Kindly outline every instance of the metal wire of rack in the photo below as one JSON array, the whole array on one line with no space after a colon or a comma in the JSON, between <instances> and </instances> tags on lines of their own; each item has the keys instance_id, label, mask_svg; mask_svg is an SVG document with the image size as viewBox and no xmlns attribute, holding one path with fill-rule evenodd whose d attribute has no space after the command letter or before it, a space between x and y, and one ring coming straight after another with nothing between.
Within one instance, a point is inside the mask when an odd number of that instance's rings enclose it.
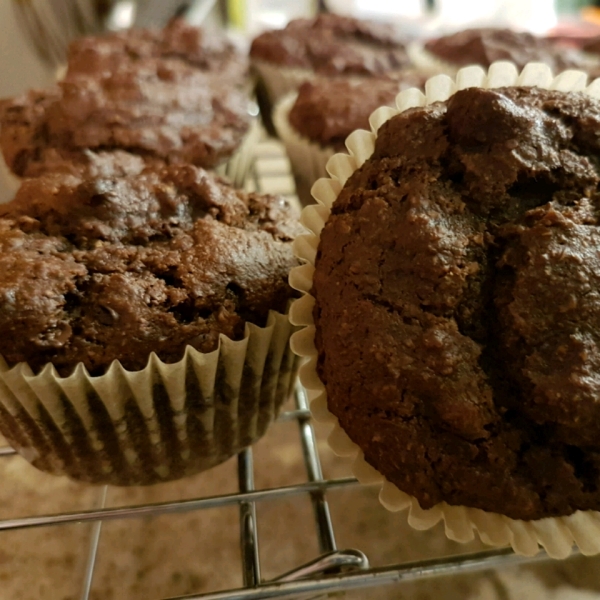
<instances>
[{"instance_id":1,"label":"metal wire of rack","mask_svg":"<svg viewBox=\"0 0 600 600\"><path fill-rule=\"evenodd\" d=\"M228 506L234 504L239 505L240 525L240 540L244 588L176 598L170 600L256 600L270 598L285 598L328 593L362 587L369 587L422 578L492 568L509 563L544 559L544 554L530 560L515 556L508 548L370 569L367 557L358 549L338 550L326 496L327 490L358 484L353 478L323 480L318 451L304 392L299 386L296 392L296 410L283 413L278 421L297 421L300 430L302 450L308 477L308 483L265 490L254 490L252 450L248 448L238 456L239 493L180 501L114 508L105 508L107 486L100 488L97 509L0 520L0 532L34 527L63 525L90 521L94 523L87 555L87 561L80 599L87 600L90 594L103 522L116 519L136 518ZM315 559L269 582L262 581L260 573L259 542L255 503L298 494L310 494L314 510L316 530L320 553ZM11 448L1 448L0 456L7 457L15 454Z\"/></svg>"},{"instance_id":2,"label":"metal wire of rack","mask_svg":"<svg viewBox=\"0 0 600 600\"><path fill-rule=\"evenodd\" d=\"M91 592L103 525L106 521L173 514L238 505L243 588L176 597L169 600L255 600L273 598L321 598L331 593L444 575L496 568L508 564L543 560L547 557L543 552L532 558L518 557L506 548L372 568L366 555L358 549L338 549L327 500L327 491L358 485L354 478L324 479L314 430L311 420L305 391L298 385L295 394L295 409L281 414L277 422L295 421L299 428L302 454L306 470L306 483L256 490L254 486L253 450L249 448L239 454L237 461L238 493L121 507L106 508L107 486L100 488L94 509L0 520L0 541L2 532L31 528L89 522L92 526L83 581L79 596L80 600L88 600ZM262 579L259 552L260 537L256 513L256 503L309 494L311 498L319 553L314 559L270 581ZM288 165L280 146L272 140L265 140L257 149L257 159L247 188L293 196L294 191ZM1 447L0 459L16 455L11 447Z\"/></svg>"}]
</instances>

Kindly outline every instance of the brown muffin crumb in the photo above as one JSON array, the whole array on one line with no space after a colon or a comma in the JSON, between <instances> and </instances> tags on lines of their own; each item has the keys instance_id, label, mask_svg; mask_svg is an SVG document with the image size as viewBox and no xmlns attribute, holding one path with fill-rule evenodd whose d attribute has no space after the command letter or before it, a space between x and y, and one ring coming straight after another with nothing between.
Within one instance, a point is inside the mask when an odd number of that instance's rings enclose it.
<instances>
[{"instance_id":1,"label":"brown muffin crumb","mask_svg":"<svg viewBox=\"0 0 600 600\"><path fill-rule=\"evenodd\" d=\"M385 105L393 105L397 94L403 89L421 86L424 82L415 72L406 72L397 80L391 80L372 78L365 81L359 81L342 78L304 83L298 90L298 96L290 112L289 119L290 123L299 134L323 146L331 146L342 151L347 136L357 129L367 129L369 125L369 117L374 110Z\"/></svg>"},{"instance_id":2,"label":"brown muffin crumb","mask_svg":"<svg viewBox=\"0 0 600 600\"><path fill-rule=\"evenodd\" d=\"M179 62L195 69L218 76L220 80L238 86L243 86L248 75L248 59L223 35L216 34L207 30L189 25L180 19L174 19L163 29L134 29L87 37L78 38L69 45L66 77L81 75L96 76L101 74L114 72L128 65L136 65L141 66L153 60L161 60L173 63Z\"/></svg>"},{"instance_id":3,"label":"brown muffin crumb","mask_svg":"<svg viewBox=\"0 0 600 600\"><path fill-rule=\"evenodd\" d=\"M216 349L220 333L235 339L243 338L246 321L264 326L269 309L284 311L292 292L287 283L288 270L295 264L290 244L300 227L290 206L282 198L241 193L209 173L191 166L170 166L123 178L83 178L64 174L27 180L13 201L0 208L0 353L10 365L25 361L36 371L51 361L61 375L68 375L79 361L93 374L101 374L116 359L130 371L144 368L152 351L167 363L181 359L187 344L205 353Z\"/></svg>"},{"instance_id":4,"label":"brown muffin crumb","mask_svg":"<svg viewBox=\"0 0 600 600\"><path fill-rule=\"evenodd\" d=\"M0 108L0 143L7 166L20 177L34 176L53 168L52 157L61 156L79 159L79 154L86 150L103 151L123 150L140 155L152 161L183 162L212 168L233 154L249 127L248 100L242 92L221 86L215 79L193 70L170 66L156 62L141 69L125 68L98 78L85 77L71 78L48 90L32 91L4 103Z\"/></svg>"},{"instance_id":5,"label":"brown muffin crumb","mask_svg":"<svg viewBox=\"0 0 600 600\"><path fill-rule=\"evenodd\" d=\"M297 19L292 21L283 29L264 32L253 40L250 52L251 58L287 67L297 67L310 69L321 75L384 75L408 67L410 63L404 45L392 27L388 25L331 14L321 14L313 19Z\"/></svg>"},{"instance_id":6,"label":"brown muffin crumb","mask_svg":"<svg viewBox=\"0 0 600 600\"><path fill-rule=\"evenodd\" d=\"M242 88L246 81L247 62L224 37L215 36L177 20L162 30L134 30L75 40L70 48L68 69L65 79L52 89L33 91L0 103L0 145L8 167L19 177L30 177L58 170L68 171L70 163L94 177L99 163L123 163L122 172L131 173L132 158L110 158L110 152L122 151L139 155L146 164L169 163L189 163L206 168L212 168L225 161L235 152L249 129L249 100ZM83 154L90 150L102 155L91 160Z\"/></svg>"},{"instance_id":7,"label":"brown muffin crumb","mask_svg":"<svg viewBox=\"0 0 600 600\"><path fill-rule=\"evenodd\" d=\"M597 375L600 368L600 193L600 102L583 94L525 88L473 89L459 91L446 102L406 111L381 126L373 156L347 181L322 232L314 279L316 343L319 352L318 371L327 388L329 409L339 418L341 426L363 451L367 461L426 508L443 501L523 519L568 515L578 510L600 510L600 386Z\"/></svg>"},{"instance_id":8,"label":"brown muffin crumb","mask_svg":"<svg viewBox=\"0 0 600 600\"><path fill-rule=\"evenodd\" d=\"M529 62L541 62L548 65L557 74L566 69L598 69L600 65L575 49L562 46L550 39L537 36L530 33L498 28L474 28L460 31L450 35L429 40L425 45L426 49L436 56L455 65L464 66L475 64L488 68L494 61L507 60L513 62L521 69Z\"/></svg>"}]
</instances>

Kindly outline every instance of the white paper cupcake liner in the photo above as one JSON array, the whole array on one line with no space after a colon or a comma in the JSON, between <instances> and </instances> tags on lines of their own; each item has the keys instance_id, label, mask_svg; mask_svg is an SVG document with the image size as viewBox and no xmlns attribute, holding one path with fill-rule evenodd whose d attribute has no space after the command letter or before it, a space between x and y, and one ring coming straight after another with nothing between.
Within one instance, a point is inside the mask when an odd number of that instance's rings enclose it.
<instances>
[{"instance_id":1,"label":"white paper cupcake liner","mask_svg":"<svg viewBox=\"0 0 600 600\"><path fill-rule=\"evenodd\" d=\"M261 137L261 128L258 119L253 118L248 131L234 154L224 164L217 166L214 170L216 173L229 179L235 187L242 188L247 178L254 160L255 149Z\"/></svg>"},{"instance_id":2,"label":"white paper cupcake liner","mask_svg":"<svg viewBox=\"0 0 600 600\"><path fill-rule=\"evenodd\" d=\"M0 189L2 193L0 197L0 203L7 202L13 198L21 184L21 178L12 173L0 153Z\"/></svg>"},{"instance_id":3,"label":"white paper cupcake liner","mask_svg":"<svg viewBox=\"0 0 600 600\"><path fill-rule=\"evenodd\" d=\"M428 529L443 519L446 533L450 539L461 542L473 540L476 531L484 543L496 546L511 545L517 554L536 555L541 545L552 558L566 558L576 544L584 555L600 554L600 511L579 511L569 516L528 521L511 519L502 515L462 506L452 506L443 502L428 510L421 509L417 500L401 491L365 461L361 450L340 427L337 418L328 411L325 388L316 371L317 353L314 343L315 327L312 312L315 300L310 294L320 233L330 214L330 209L349 176L372 155L378 128L390 118L409 108L447 100L455 91L470 87L493 88L514 85L532 86L565 91L582 91L600 100L600 78L586 87L587 75L579 71L565 71L555 78L547 66L536 63L527 64L520 74L512 63L500 62L492 64L487 73L481 67L468 67L460 70L454 79L442 74L427 80L424 94L416 89L405 90L397 96L396 109L385 107L376 110L370 117L371 131L356 131L345 140L349 154L335 154L326 166L331 177L318 180L313 187L313 195L318 205L304 207L301 220L312 233L298 238L295 243L295 253L305 264L292 270L289 283L304 295L291 306L290 317L292 323L304 327L292 336L292 349L306 360L300 369L300 380L308 390L312 413L317 420L331 423L332 429L328 441L335 453L354 458L352 470L362 483L376 483L381 486L380 501L389 511L408 509L408 522L414 529Z\"/></svg>"},{"instance_id":4,"label":"white paper cupcake liner","mask_svg":"<svg viewBox=\"0 0 600 600\"><path fill-rule=\"evenodd\" d=\"M284 144L293 172L299 199L304 206L313 202L310 190L317 179L327 176L326 166L328 161L336 152L335 148L328 146L322 146L298 134L289 122L289 114L297 97L297 92L292 92L279 101L275 107L273 115L273 121L277 134Z\"/></svg>"},{"instance_id":5,"label":"white paper cupcake liner","mask_svg":"<svg viewBox=\"0 0 600 600\"><path fill-rule=\"evenodd\" d=\"M0 432L25 459L41 470L86 482L131 485L149 484L181 478L207 469L226 460L261 437L291 392L298 360L289 349L289 338L293 330L287 316L271 311L265 328L247 323L244 340L234 341L221 334L218 348L210 353L201 353L188 346L181 361L167 365L152 353L147 365L142 371L128 372L116 360L102 376L91 376L80 363L69 377L60 377L49 363L35 376L25 362L9 368L0 356Z\"/></svg>"}]
</instances>

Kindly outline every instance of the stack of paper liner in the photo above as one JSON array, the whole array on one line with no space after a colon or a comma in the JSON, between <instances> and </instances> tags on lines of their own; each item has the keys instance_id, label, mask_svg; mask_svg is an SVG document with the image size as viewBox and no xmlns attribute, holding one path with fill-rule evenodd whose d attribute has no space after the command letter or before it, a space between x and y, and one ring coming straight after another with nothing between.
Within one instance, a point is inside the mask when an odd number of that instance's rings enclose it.
<instances>
[{"instance_id":1,"label":"stack of paper liner","mask_svg":"<svg viewBox=\"0 0 600 600\"><path fill-rule=\"evenodd\" d=\"M503 515L463 506L452 506L442 502L428 510L423 510L416 499L401 491L365 461L362 451L341 428L336 417L328 411L325 388L316 371L317 353L314 343L315 327L312 312L315 300L310 294L320 233L330 214L330 209L347 180L372 154L378 129L387 120L410 108L447 100L455 91L471 87L494 88L519 85L566 91L579 91L600 99L600 78L586 88L587 75L579 71L566 71L554 78L548 66L536 63L527 64L520 74L512 63L498 62L491 65L487 73L482 68L474 66L461 69L453 80L448 75L438 75L426 81L425 94L414 88L401 92L396 99L397 108L381 107L370 116L371 131L357 130L346 139L348 154L336 154L328 161L327 170L331 177L317 180L311 191L318 204L304 207L301 220L312 234L302 236L295 241L295 254L306 263L290 272L290 284L304 295L291 306L290 315L293 324L304 327L292 336L292 349L306 360L300 369L300 379L308 392L314 419L334 425L327 442L336 454L354 458L352 469L360 483L381 485L380 502L390 511L408 509L408 522L414 529L425 530L444 520L446 536L454 541L467 542L473 540L475 530L484 543L496 546L511 546L517 554L532 556L538 553L540 544L552 558L567 558L575 543L584 555L600 554L600 511L579 511L569 516L528 521L510 519Z\"/></svg>"}]
</instances>

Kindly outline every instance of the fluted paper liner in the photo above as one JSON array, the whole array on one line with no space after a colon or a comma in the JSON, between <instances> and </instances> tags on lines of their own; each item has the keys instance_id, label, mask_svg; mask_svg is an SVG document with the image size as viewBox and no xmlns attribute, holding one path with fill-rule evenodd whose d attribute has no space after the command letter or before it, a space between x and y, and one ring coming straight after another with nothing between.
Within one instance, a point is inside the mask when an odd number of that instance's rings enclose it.
<instances>
[{"instance_id":1,"label":"fluted paper liner","mask_svg":"<svg viewBox=\"0 0 600 600\"><path fill-rule=\"evenodd\" d=\"M115 360L104 375L91 376L81 363L69 377L61 377L49 363L36 375L25 362L9 368L0 356L0 431L17 451L39 469L85 482L124 485L149 484L181 478L209 468L224 461L261 437L292 389L298 360L289 349L289 337L293 330L287 316L271 311L265 328L247 323L244 340L234 341L221 334L218 349L209 353L200 353L188 345L181 361L166 365L153 353L143 371L127 371Z\"/></svg>"},{"instance_id":2,"label":"fluted paper liner","mask_svg":"<svg viewBox=\"0 0 600 600\"><path fill-rule=\"evenodd\" d=\"M292 349L306 360L300 370L300 380L308 390L312 413L316 419L333 424L328 443L338 455L353 457L353 473L362 483L378 483L381 487L379 498L384 507L392 511L408 509L408 522L414 529L429 529L443 519L447 537L462 542L473 540L475 531L484 543L496 546L511 545L517 554L535 555L541 545L552 558L568 557L575 543L584 555L600 554L600 511L579 511L569 516L528 521L510 519L506 516L463 506L452 506L443 502L428 510L423 510L416 499L401 491L365 461L362 451L341 428L336 417L328 411L325 388L316 371L317 353L314 343L315 328L312 313L314 299L310 294L320 233L329 216L331 207L349 176L371 156L378 128L390 118L409 108L445 100L457 90L472 87L493 88L510 85L534 86L565 91L582 91L600 100L600 78L586 88L587 75L579 71L566 71L554 78L548 66L530 62L520 74L512 63L500 62L492 64L487 73L479 67L468 67L460 70L454 79L442 74L427 80L424 93L416 89L405 90L397 96L396 109L380 108L370 116L371 131L356 131L347 138L346 145L350 154L336 154L326 166L331 177L316 181L312 191L317 205L304 207L301 220L312 233L298 238L295 243L295 253L306 263L290 272L290 285L305 294L291 306L290 315L292 323L304 327L292 336Z\"/></svg>"},{"instance_id":3,"label":"fluted paper liner","mask_svg":"<svg viewBox=\"0 0 600 600\"><path fill-rule=\"evenodd\" d=\"M16 192L19 188L21 184L21 178L12 173L3 158L0 151L0 180L2 187L3 187L10 192L10 194L6 201L10 201Z\"/></svg>"},{"instance_id":4,"label":"fluted paper liner","mask_svg":"<svg viewBox=\"0 0 600 600\"><path fill-rule=\"evenodd\" d=\"M336 153L336 149L332 146L323 146L299 134L290 124L289 115L297 97L297 92L292 92L279 101L275 107L273 115L273 122L278 136L284 144L292 169L299 198L303 205L312 204L311 186L319 179L328 177L327 165L329 161Z\"/></svg>"},{"instance_id":5,"label":"fluted paper liner","mask_svg":"<svg viewBox=\"0 0 600 600\"><path fill-rule=\"evenodd\" d=\"M240 145L228 160L214 169L216 173L229 179L235 187L243 188L245 182L254 161L254 153L261 136L261 130L258 119L252 118L248 131L242 140Z\"/></svg>"},{"instance_id":6,"label":"fluted paper liner","mask_svg":"<svg viewBox=\"0 0 600 600\"><path fill-rule=\"evenodd\" d=\"M289 123L289 114L297 98L297 92L292 92L279 101L275 107L273 114L273 123L278 136L284 144L292 169L299 198L303 205L313 203L310 191L312 185L318 178L327 177L326 165L328 161L337 151L331 146L322 146L300 135Z\"/></svg>"}]
</instances>

